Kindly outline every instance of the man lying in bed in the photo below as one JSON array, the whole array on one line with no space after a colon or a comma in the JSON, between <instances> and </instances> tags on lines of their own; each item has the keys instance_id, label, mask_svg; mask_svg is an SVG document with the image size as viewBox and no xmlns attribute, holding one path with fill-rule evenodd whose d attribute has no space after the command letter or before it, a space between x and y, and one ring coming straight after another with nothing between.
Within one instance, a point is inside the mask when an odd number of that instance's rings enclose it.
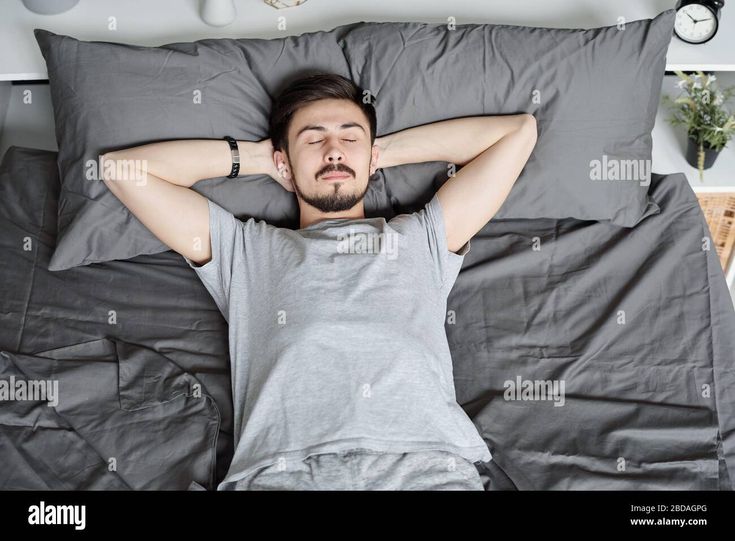
<instances>
[{"instance_id":1,"label":"man lying in bed","mask_svg":"<svg viewBox=\"0 0 735 541\"><path fill-rule=\"evenodd\" d=\"M300 210L300 230L282 229L250 217L246 222L189 188L200 179L238 174L234 153L225 140L186 140L162 142L108 153L104 156L105 184L152 233L183 257L197 273L228 322L234 411L234 456L227 475L217 489L379 489L484 489L475 462L492 459L487 445L456 400L450 352L444 326L447 297L455 281L473 235L490 220L503 203L533 149L537 137L535 118L528 114L460 118L414 127L376 139L376 113L357 85L338 75L321 74L296 80L276 99L272 110L270 139L258 142L237 141L241 163L238 175L268 174L296 195ZM364 217L363 201L369 178L379 168L428 161L444 161L463 167L443 185L422 210L390 219ZM108 167L107 160L134 160L147 174L147 182L134 181Z\"/></svg>"}]
</instances>

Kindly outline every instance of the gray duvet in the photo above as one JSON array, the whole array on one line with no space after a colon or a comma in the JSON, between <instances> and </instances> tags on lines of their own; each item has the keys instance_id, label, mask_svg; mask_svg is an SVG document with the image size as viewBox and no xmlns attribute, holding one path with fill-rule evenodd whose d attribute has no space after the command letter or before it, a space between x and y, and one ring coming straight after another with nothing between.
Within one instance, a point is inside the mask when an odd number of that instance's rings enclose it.
<instances>
[{"instance_id":1,"label":"gray duvet","mask_svg":"<svg viewBox=\"0 0 735 541\"><path fill-rule=\"evenodd\" d=\"M730 490L735 475L735 314L703 214L683 174L654 175L649 193L661 210L630 229L602 222L567 219L494 219L477 234L449 299L446 328L453 359L457 399L471 417L494 457L480 468L487 489L639 489ZM224 475L232 455L232 418L226 325L209 294L182 257L172 251L52 272L46 270L55 245L59 183L55 153L14 147L4 156L0 177L0 380L56 380L60 390L54 407L41 400L0 400L0 489L183 489L195 482L211 490Z\"/></svg>"}]
</instances>

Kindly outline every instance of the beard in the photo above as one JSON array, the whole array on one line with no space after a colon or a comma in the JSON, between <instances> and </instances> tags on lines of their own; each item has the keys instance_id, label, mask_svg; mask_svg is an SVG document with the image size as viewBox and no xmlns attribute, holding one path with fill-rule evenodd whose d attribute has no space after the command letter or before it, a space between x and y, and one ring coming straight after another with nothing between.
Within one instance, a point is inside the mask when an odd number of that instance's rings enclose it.
<instances>
[{"instance_id":1,"label":"beard","mask_svg":"<svg viewBox=\"0 0 735 541\"><path fill-rule=\"evenodd\" d=\"M361 191L346 191L345 186L340 183L334 183L333 187L333 191L327 194L313 195L303 193L298 187L298 183L293 182L294 189L303 201L322 212L328 213L333 212L340 212L348 210L357 205L365 196L370 184L366 184L365 189Z\"/></svg>"},{"instance_id":2,"label":"beard","mask_svg":"<svg viewBox=\"0 0 735 541\"><path fill-rule=\"evenodd\" d=\"M295 178L293 179L292 184L296 193L304 202L324 213L347 211L352 208L360 202L365 196L369 186L369 181L365 186L364 190L360 191L350 191L344 186L349 182L357 179L352 169L341 167L336 167L332 169L328 168L325 172L333 171L343 171L353 175L344 182L334 182L330 193L317 195L307 194L301 190ZM292 171L294 170L289 157L287 155L287 160Z\"/></svg>"}]
</instances>

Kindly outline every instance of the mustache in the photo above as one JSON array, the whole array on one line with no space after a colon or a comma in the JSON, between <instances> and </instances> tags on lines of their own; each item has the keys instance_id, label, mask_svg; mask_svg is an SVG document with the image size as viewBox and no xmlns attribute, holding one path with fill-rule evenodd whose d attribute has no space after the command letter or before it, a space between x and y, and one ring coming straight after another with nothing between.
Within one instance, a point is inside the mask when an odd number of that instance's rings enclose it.
<instances>
[{"instance_id":1,"label":"mustache","mask_svg":"<svg viewBox=\"0 0 735 541\"><path fill-rule=\"evenodd\" d=\"M317 173L317 178L327 174L334 173L346 173L350 175L354 178L355 174L353 170L347 166L343 164L338 164L332 165L326 167Z\"/></svg>"}]
</instances>

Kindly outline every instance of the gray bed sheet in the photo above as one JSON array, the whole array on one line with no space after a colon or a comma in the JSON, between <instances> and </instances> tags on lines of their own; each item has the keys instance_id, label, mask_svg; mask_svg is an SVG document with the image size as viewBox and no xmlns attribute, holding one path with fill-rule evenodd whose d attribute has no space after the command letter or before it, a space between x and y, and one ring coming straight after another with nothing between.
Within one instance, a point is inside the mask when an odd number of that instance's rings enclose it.
<instances>
[{"instance_id":1,"label":"gray bed sheet","mask_svg":"<svg viewBox=\"0 0 735 541\"><path fill-rule=\"evenodd\" d=\"M520 490L732 490L735 477L735 312L703 212L683 173L666 175L653 174L650 193L662 213L650 216L633 228L622 228L601 222L571 220L493 220L474 239L448 303L448 311L454 310L456 323L446 326L453 358L457 399L474 421L493 452L492 468L498 468ZM564 383L563 400L528 400L514 391L535 380Z\"/></svg>"},{"instance_id":2,"label":"gray bed sheet","mask_svg":"<svg viewBox=\"0 0 735 541\"><path fill-rule=\"evenodd\" d=\"M492 220L476 236L448 302L447 333L453 360L457 399L471 417L493 453L493 461L479 466L487 490L540 489L731 490L735 472L735 314L713 244L707 251L708 230L701 209L683 174L653 175L650 194L662 210L630 229L599 222L570 219ZM12 147L4 157L0 175L0 378L57 378L61 389L58 407L30 401L0 402L0 489L51 488L183 489L195 482L210 490L223 478L232 455L232 417L226 323L196 275L176 252L167 252L53 272L46 270L55 245L58 174L54 152ZM534 381L556 384L557 396L510 393L510 381L520 389Z\"/></svg>"}]
</instances>

